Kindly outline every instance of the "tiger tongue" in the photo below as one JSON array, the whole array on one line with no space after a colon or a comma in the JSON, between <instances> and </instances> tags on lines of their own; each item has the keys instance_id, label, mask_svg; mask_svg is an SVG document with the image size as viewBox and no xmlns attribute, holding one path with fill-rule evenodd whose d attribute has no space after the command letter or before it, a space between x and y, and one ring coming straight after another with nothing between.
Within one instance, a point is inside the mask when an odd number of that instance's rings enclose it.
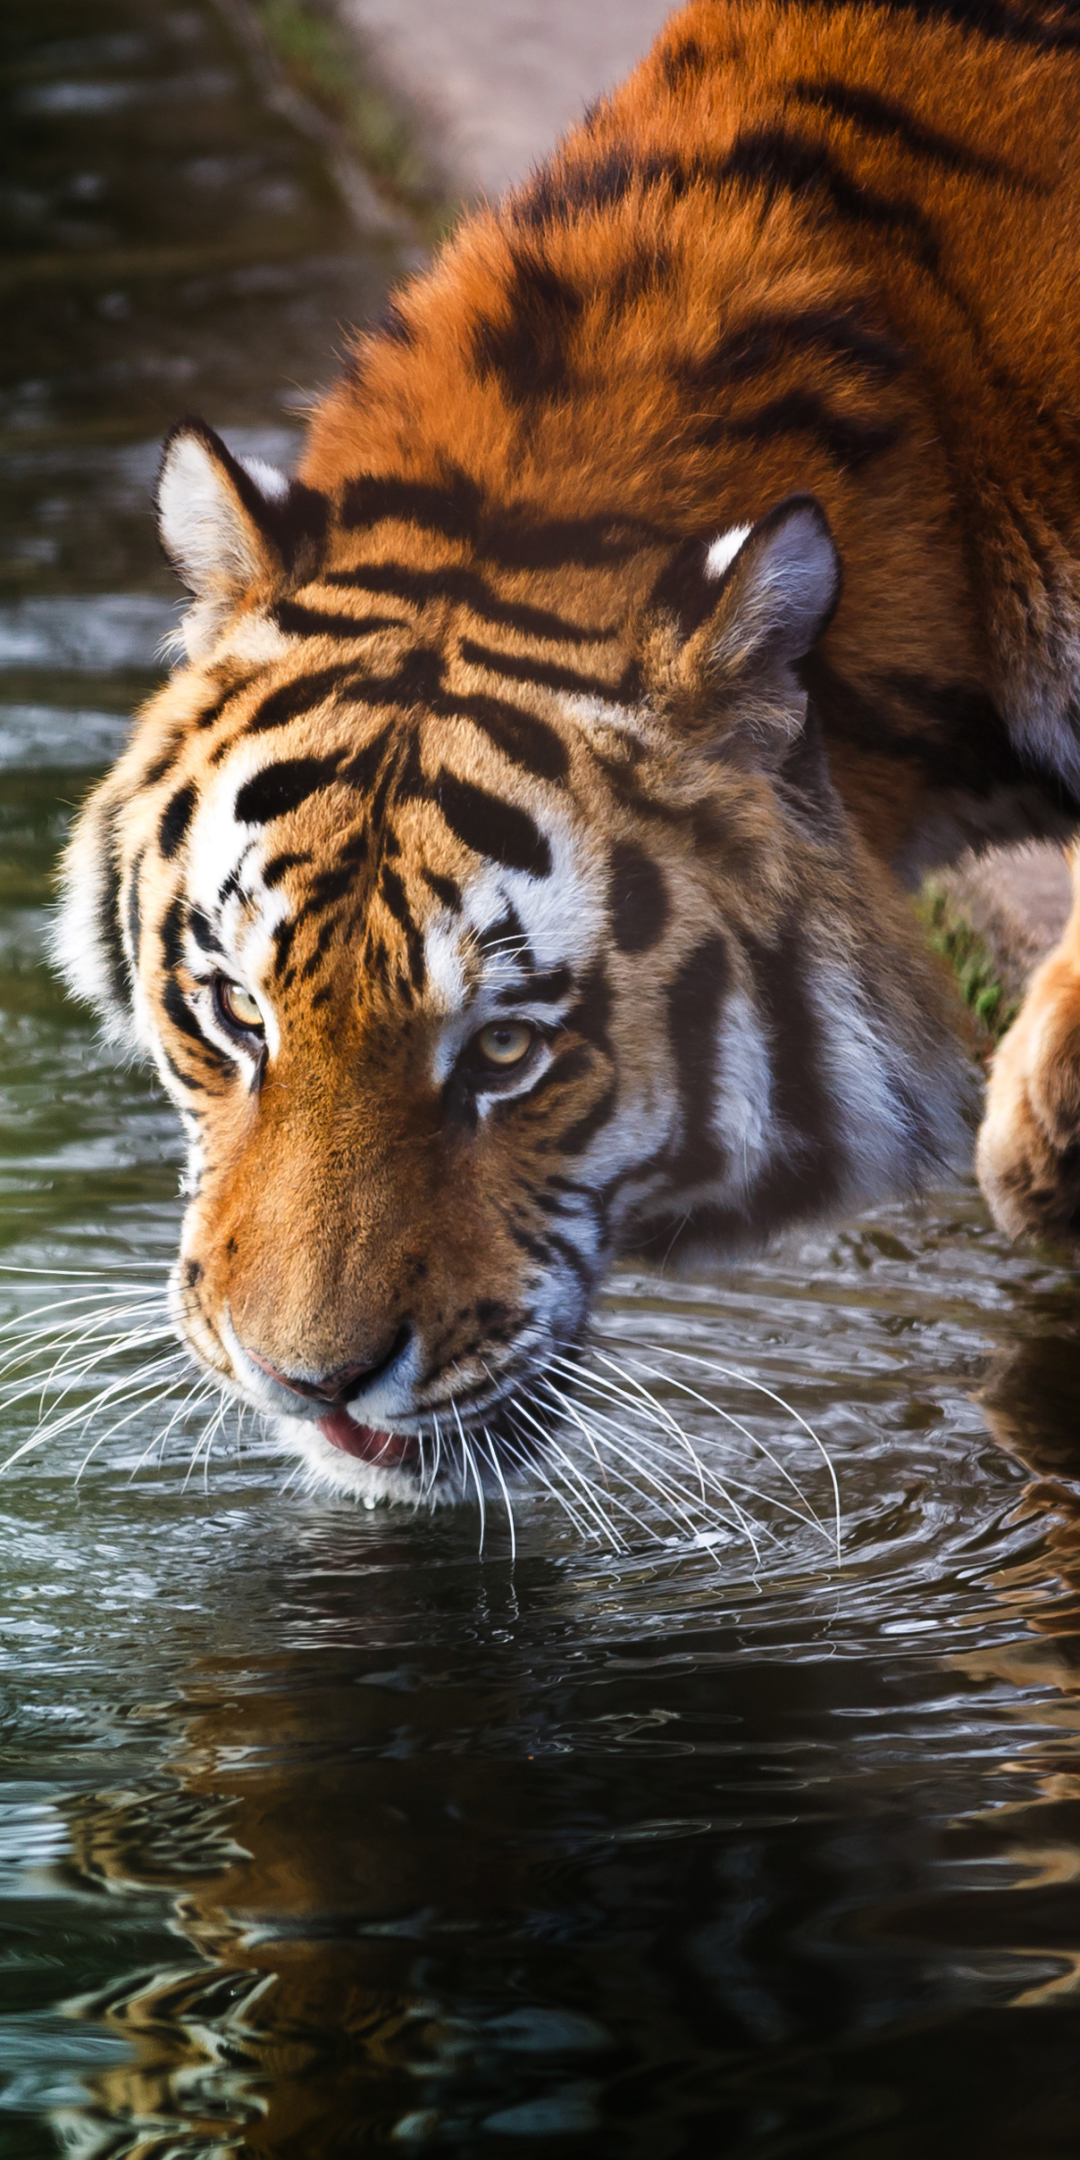
<instances>
[{"instance_id":1,"label":"tiger tongue","mask_svg":"<svg viewBox=\"0 0 1080 2160\"><path fill-rule=\"evenodd\" d=\"M344 1410L337 1410L318 1420L318 1428L331 1445L340 1451L362 1460L388 1465L399 1462L411 1446L410 1438L360 1424Z\"/></svg>"}]
</instances>

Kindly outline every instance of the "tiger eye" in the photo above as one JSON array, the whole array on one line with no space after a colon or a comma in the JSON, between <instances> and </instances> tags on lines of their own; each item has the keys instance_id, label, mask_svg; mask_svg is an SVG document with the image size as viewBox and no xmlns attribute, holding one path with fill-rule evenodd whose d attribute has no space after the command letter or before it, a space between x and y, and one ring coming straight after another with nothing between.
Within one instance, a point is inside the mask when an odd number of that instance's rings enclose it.
<instances>
[{"instance_id":1,"label":"tiger eye","mask_svg":"<svg viewBox=\"0 0 1080 2160\"><path fill-rule=\"evenodd\" d=\"M532 1046L536 1032L528 1023L508 1021L491 1023L480 1030L475 1038L475 1047L485 1062L495 1069L505 1071L521 1063Z\"/></svg>"},{"instance_id":2,"label":"tiger eye","mask_svg":"<svg viewBox=\"0 0 1080 2160\"><path fill-rule=\"evenodd\" d=\"M218 1001L224 1018L236 1028L249 1033L264 1033L264 1024L260 1008L251 993L239 983L219 977L216 987Z\"/></svg>"}]
</instances>

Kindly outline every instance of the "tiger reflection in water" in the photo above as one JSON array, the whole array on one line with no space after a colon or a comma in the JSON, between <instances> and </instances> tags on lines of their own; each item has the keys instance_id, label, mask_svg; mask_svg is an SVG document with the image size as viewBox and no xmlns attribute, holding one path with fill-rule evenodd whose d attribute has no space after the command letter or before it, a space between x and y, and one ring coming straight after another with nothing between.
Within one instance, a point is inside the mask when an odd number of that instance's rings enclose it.
<instances>
[{"instance_id":1,"label":"tiger reflection in water","mask_svg":"<svg viewBox=\"0 0 1080 2160\"><path fill-rule=\"evenodd\" d=\"M126 2040L135 2060L85 2075L93 2099L56 2119L66 2154L142 2160L240 2150L267 2160L331 2160L350 2141L449 2137L458 2150L524 2097L566 2095L568 2127L594 2128L589 2095L625 2068L629 2046L651 2062L682 2062L688 2042L668 1906L649 1917L650 1843L619 1848L610 1796L597 1813L595 1756L572 1765L531 1680L516 1697L500 1682L499 1721L534 1740L498 1765L468 1744L491 1714L486 1686L446 1688L412 1649L400 1667L390 1626L383 1673L328 1642L314 1687L303 1655L238 1658L235 1690L223 1660L189 1676L190 1716L171 1792L161 1783L93 1796L73 1809L74 1868L81 1891L115 1900L163 1897L178 1939L176 1964L68 2007ZM1080 1354L1069 1329L1036 1336L1000 1365L981 1397L994 1438L1032 1472L1016 1503L1039 1528L1037 1551L996 1586L1018 1625L1012 1640L959 1658L967 1680L1003 1680L1021 1716L1049 1730L1006 1768L1031 1776L1031 1802L978 1807L939 1834L947 1857L996 1856L1024 1870L1013 1936L1008 1896L945 1898L949 1940L1038 1960L1040 1976L1014 1990L1014 2001L1062 2002L1080 1981L1080 1939L1070 1957L1062 1901L1080 1866L1080 1455L1075 1443ZM768 2031L799 2030L806 1978L795 1949L769 1959L751 1904L724 1971L709 1972L709 2029L728 2033L748 2093L773 2059L746 2020L745 1978ZM848 1909L842 1862L853 1820L876 1852L874 1784L857 1749L846 1766L841 1747L833 1766L845 1835L823 1869L811 1822L799 1890ZM684 1839L678 1889L690 1935L715 1912L734 1925L713 1839ZM776 1734L756 1659L725 1668L724 1721L740 1726L740 1764L756 1731L766 1752ZM908 1895L893 1908L919 2003L919 1931L940 1963L943 1905ZM761 1885L782 1904L784 1856L747 1816L738 1852L760 1848ZM847 1984L827 1961L813 1963L818 2015L835 2015L842 2051ZM620 2154L652 2160L656 2118L620 2119ZM553 1950L541 1973L556 1995L539 2006L528 1997L546 1900ZM649 1808L650 1763L638 1762L627 1820ZM479 1631L500 1629L499 1586L489 1578ZM896 1886L896 1852L885 1840L873 1879ZM816 1701L813 1666L801 1665L800 1716ZM672 1762L663 1759L656 1808L671 1807ZM323 1595L322 1625L335 1620L332 1566ZM882 1904L874 1940L887 1943L894 1912ZM568 1966L558 1949L561 1929L575 1946ZM897 1976L885 1966L891 2017ZM400 1529L388 1558L401 1567ZM634 1856L647 1865L637 1895Z\"/></svg>"}]
</instances>

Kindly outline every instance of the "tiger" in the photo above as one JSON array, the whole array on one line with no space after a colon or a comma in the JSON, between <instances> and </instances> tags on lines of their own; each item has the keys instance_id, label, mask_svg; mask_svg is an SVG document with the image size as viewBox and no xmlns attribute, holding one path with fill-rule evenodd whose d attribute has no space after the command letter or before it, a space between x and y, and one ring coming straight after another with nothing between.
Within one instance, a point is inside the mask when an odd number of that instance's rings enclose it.
<instances>
[{"instance_id":1,"label":"tiger","mask_svg":"<svg viewBox=\"0 0 1080 2160\"><path fill-rule=\"evenodd\" d=\"M157 494L160 541L189 597L182 662L140 714L127 749L81 810L65 857L56 951L69 983L127 1049L152 1060L187 1132L186 1207L170 1296L182 1340L224 1394L259 1411L312 1477L368 1501L452 1496L467 1453L478 1492L541 1464L611 1265L718 1265L780 1233L931 1188L970 1162L978 1095L957 997L920 933L908 891L929 869L998 840L1071 834L1080 800L1080 299L1080 9L1068 0L697 0L671 18L651 53L500 203L479 205L351 343L344 372L314 407L294 476L239 458L202 418L183 419L165 442Z\"/></svg>"}]
</instances>

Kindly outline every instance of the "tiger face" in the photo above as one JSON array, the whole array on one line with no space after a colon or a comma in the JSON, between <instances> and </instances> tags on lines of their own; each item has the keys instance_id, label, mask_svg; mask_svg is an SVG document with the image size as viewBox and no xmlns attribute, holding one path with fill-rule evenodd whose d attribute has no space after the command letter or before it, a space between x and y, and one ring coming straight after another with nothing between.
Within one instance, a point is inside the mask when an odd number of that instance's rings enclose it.
<instances>
[{"instance_id":1,"label":"tiger face","mask_svg":"<svg viewBox=\"0 0 1080 2160\"><path fill-rule=\"evenodd\" d=\"M196 599L186 627L190 659L144 713L128 752L85 810L68 854L59 950L71 982L155 1063L189 1136L188 1208L173 1283L175 1318L196 1357L229 1393L265 1412L316 1472L370 1498L449 1490L463 1436L499 1479L529 1465L555 1398L536 1391L581 1342L598 1286L617 1252L733 1247L784 1222L867 1199L924 1176L956 1144L963 1097L936 974L845 819L817 746L798 667L836 606L840 567L824 513L801 496L705 549L673 606L670 565L602 629L514 600L466 543L435 536L407 591L387 573L402 551L394 509L357 544L324 527L309 495L239 465L209 430L188 424L169 443L160 489L163 542Z\"/></svg>"}]
</instances>

